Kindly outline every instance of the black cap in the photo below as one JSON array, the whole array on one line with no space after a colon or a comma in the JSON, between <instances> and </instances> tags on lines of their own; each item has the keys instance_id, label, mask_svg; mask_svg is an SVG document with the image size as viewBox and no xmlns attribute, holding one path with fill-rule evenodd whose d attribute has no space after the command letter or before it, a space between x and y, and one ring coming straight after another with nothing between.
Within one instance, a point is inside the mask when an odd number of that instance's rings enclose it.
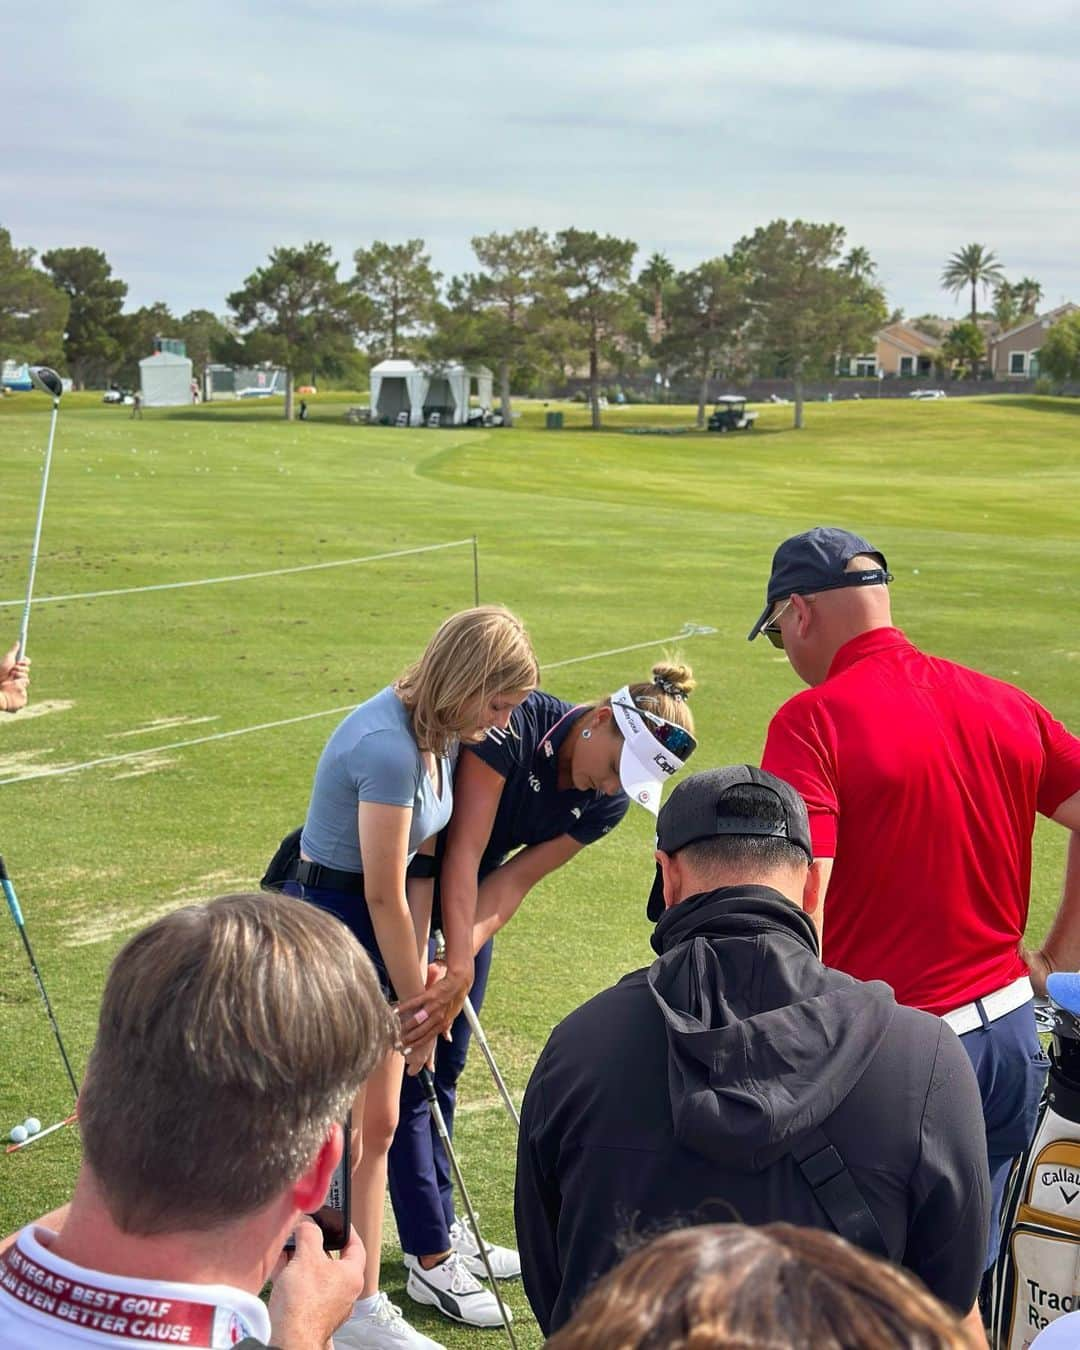
<instances>
[{"instance_id":1,"label":"black cap","mask_svg":"<svg viewBox=\"0 0 1080 1350\"><path fill-rule=\"evenodd\" d=\"M841 528L821 526L785 540L774 554L765 608L747 637L752 641L761 632L775 603L793 594L812 594L826 590L857 586L887 584L891 579L884 554L862 537ZM881 568L856 572L844 571L851 559L861 555L872 555L880 560Z\"/></svg>"},{"instance_id":2,"label":"black cap","mask_svg":"<svg viewBox=\"0 0 1080 1350\"><path fill-rule=\"evenodd\" d=\"M676 787L662 807L658 815L656 847L669 855L696 841L715 836L768 837L785 838L803 850L809 863L813 858L807 809L799 793L787 782L759 768L749 765L736 765L700 772L685 779ZM768 791L776 798L780 816L769 819L727 815L724 810L724 797L733 788L755 785ZM647 909L648 917L655 922L664 911L662 874L658 863Z\"/></svg>"}]
</instances>

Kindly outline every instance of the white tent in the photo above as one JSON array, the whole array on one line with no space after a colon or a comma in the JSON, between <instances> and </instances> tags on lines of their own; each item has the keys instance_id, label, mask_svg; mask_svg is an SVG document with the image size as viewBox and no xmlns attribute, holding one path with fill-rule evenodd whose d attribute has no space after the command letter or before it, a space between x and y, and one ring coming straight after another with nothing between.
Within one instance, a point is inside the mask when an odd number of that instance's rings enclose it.
<instances>
[{"instance_id":1,"label":"white tent","mask_svg":"<svg viewBox=\"0 0 1080 1350\"><path fill-rule=\"evenodd\" d=\"M462 425L468 421L470 397L474 385L479 407L486 410L492 406L493 373L485 366L468 366L460 362L421 365L405 360L385 360L372 368L370 375L370 401L373 420L395 422L400 412L408 412L410 425L421 425L432 412L438 412L444 425Z\"/></svg>"},{"instance_id":2,"label":"white tent","mask_svg":"<svg viewBox=\"0 0 1080 1350\"><path fill-rule=\"evenodd\" d=\"M192 403L192 362L188 357L166 352L159 352L140 361L140 384L143 407L163 407L184 405Z\"/></svg>"}]
</instances>

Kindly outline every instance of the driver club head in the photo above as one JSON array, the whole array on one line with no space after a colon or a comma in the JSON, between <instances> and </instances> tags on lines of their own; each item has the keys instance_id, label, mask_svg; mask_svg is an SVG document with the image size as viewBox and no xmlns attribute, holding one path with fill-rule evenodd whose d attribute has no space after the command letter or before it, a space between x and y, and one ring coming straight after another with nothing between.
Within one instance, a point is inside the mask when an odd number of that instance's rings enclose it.
<instances>
[{"instance_id":1,"label":"driver club head","mask_svg":"<svg viewBox=\"0 0 1080 1350\"><path fill-rule=\"evenodd\" d=\"M63 392L62 380L54 369L43 366L30 366L29 371L32 380L36 387L55 398L60 398Z\"/></svg>"}]
</instances>

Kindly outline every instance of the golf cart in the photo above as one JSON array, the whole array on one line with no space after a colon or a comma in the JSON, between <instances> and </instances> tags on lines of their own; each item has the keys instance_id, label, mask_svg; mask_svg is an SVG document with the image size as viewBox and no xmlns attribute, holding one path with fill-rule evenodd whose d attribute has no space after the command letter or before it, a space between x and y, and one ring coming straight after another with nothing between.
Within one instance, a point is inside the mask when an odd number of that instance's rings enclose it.
<instances>
[{"instance_id":1,"label":"golf cart","mask_svg":"<svg viewBox=\"0 0 1080 1350\"><path fill-rule=\"evenodd\" d=\"M710 416L707 425L709 431L720 432L744 430L752 430L758 414L746 411L746 400L744 396L726 395L718 398L713 412Z\"/></svg>"}]
</instances>

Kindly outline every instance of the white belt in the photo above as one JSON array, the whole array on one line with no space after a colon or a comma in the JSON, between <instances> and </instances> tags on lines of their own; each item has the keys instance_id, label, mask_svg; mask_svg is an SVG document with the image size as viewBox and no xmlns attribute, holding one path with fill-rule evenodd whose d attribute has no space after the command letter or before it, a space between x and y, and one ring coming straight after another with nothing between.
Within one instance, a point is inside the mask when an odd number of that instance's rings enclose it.
<instances>
[{"instance_id":1,"label":"white belt","mask_svg":"<svg viewBox=\"0 0 1080 1350\"><path fill-rule=\"evenodd\" d=\"M958 1035L963 1035L996 1020L1021 1007L1034 997L1029 976L1023 976L1010 984L981 998L945 1013L942 1017Z\"/></svg>"}]
</instances>

